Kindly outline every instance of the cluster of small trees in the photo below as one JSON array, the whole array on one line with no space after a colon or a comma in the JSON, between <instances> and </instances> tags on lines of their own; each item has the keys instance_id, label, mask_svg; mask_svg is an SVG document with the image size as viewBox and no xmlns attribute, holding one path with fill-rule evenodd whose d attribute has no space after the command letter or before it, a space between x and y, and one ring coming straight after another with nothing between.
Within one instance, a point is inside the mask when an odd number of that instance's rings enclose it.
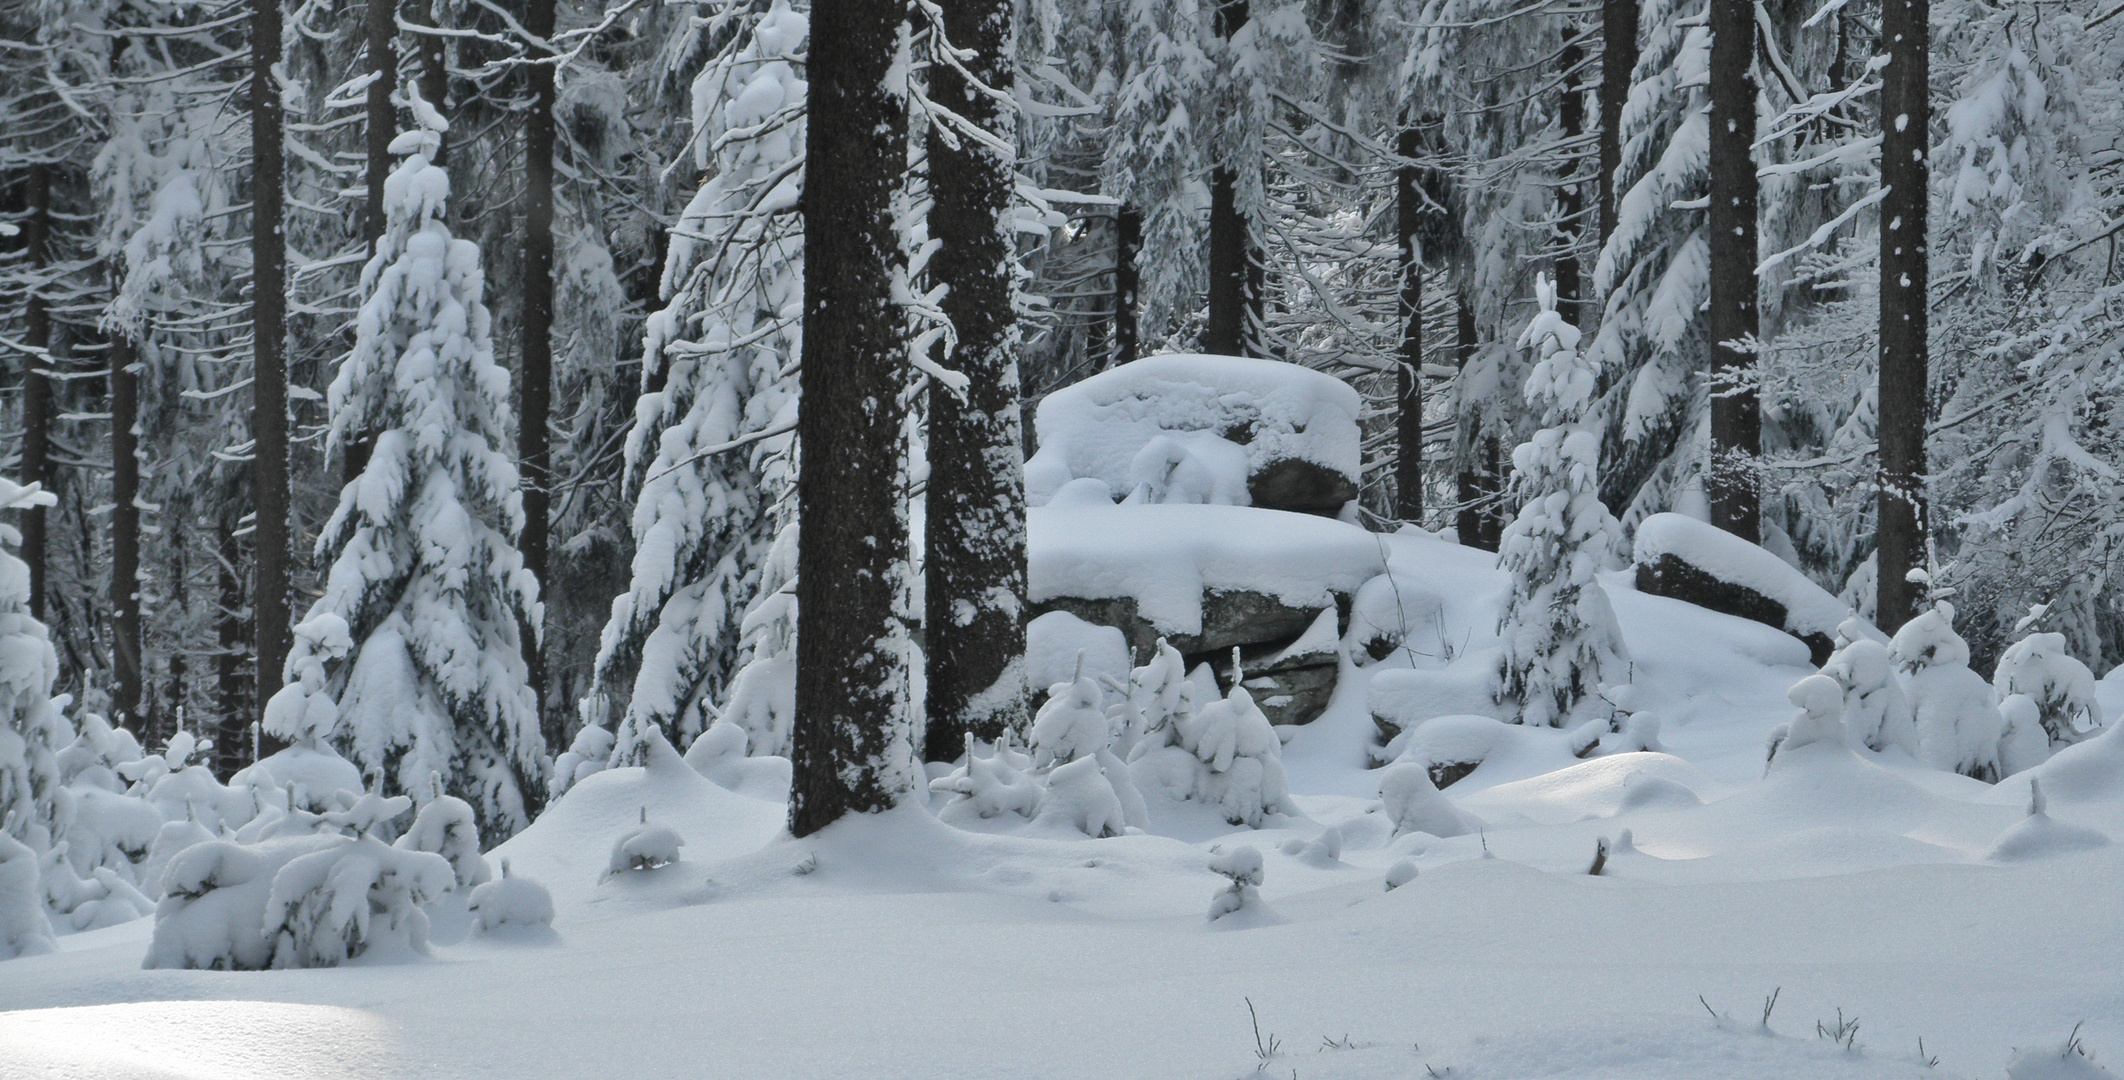
<instances>
[{"instance_id":1,"label":"cluster of small trees","mask_svg":"<svg viewBox=\"0 0 2124 1080\"><path fill-rule=\"evenodd\" d=\"M1956 590L1979 661L2002 652L2029 608L2091 661L2124 651L2108 570L2124 513L2114 493L2116 369L2124 21L2094 0L2044 7L1895 0L1810 5L1719 0L1222 0L1053 0L382 3L72 4L0 3L6 386L0 468L56 498L19 512L28 614L50 628L59 680L152 741L206 716L226 775L245 762L265 700L321 663L342 749L393 793L436 773L499 836L537 812L553 752L630 762L654 730L681 747L721 720L798 764L791 819L800 832L914 789L913 760L1026 727L1021 404L1088 371L1170 346L1283 358L1346 376L1372 396L1363 513L1508 547L1531 634L1505 674L1513 694L1562 712L1593 689L1558 650L1601 651L1595 565L1646 514L1687 508L1790 559L1893 632L1921 607L1911 571ZM347 628L346 655L322 659L314 626L329 615ZM927 723L910 715L919 656Z\"/></svg>"}]
</instances>

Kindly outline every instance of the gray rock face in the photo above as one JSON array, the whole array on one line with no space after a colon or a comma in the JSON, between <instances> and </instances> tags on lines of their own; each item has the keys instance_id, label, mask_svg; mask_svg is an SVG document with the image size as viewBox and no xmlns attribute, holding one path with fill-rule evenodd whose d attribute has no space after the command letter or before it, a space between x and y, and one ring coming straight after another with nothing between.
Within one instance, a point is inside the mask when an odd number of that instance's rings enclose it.
<instances>
[{"instance_id":1,"label":"gray rock face","mask_svg":"<svg viewBox=\"0 0 2124 1080\"><path fill-rule=\"evenodd\" d=\"M1212 591L1203 596L1203 627L1199 634L1162 634L1185 658L1189 667L1206 662L1217 674L1221 688L1229 689L1233 647L1239 648L1247 686L1262 711L1273 724L1306 724L1319 716L1331 699L1339 672L1332 640L1324 647L1292 649L1325 616L1332 619L1337 638L1348 626L1351 596L1337 593L1334 609L1297 607L1262 593L1246 591ZM1066 611L1084 621L1121 629L1136 663L1145 662L1154 652L1160 631L1138 613L1135 599L1058 597L1031 605L1034 618L1051 611Z\"/></svg>"},{"instance_id":2,"label":"gray rock face","mask_svg":"<svg viewBox=\"0 0 2124 1080\"><path fill-rule=\"evenodd\" d=\"M1793 626L1786 605L1746 585L1721 579L1668 551L1651 562L1639 562L1635 569L1638 591L1679 600L1704 608L1758 622L1794 635L1807 645L1815 667L1826 663L1835 648L1830 636L1818 629Z\"/></svg>"},{"instance_id":3,"label":"gray rock face","mask_svg":"<svg viewBox=\"0 0 2124 1080\"><path fill-rule=\"evenodd\" d=\"M1274 460L1251 472L1247 478L1248 493L1253 505L1257 507L1332 516L1338 514L1343 506L1358 495L1357 487L1348 477L1312 462L1294 458Z\"/></svg>"}]
</instances>

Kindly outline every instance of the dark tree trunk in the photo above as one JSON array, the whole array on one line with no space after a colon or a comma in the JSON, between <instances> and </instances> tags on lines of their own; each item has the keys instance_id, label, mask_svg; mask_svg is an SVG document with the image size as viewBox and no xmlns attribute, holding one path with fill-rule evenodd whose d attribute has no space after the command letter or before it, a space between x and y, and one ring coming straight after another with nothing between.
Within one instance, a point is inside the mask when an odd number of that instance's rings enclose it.
<instances>
[{"instance_id":1,"label":"dark tree trunk","mask_svg":"<svg viewBox=\"0 0 2124 1080\"><path fill-rule=\"evenodd\" d=\"M393 164L388 148L396 133L397 119L391 97L396 88L397 71L396 36L397 0L367 0L366 41L368 70L377 77L367 88L366 111L366 200L363 235L368 250L372 257L385 230L384 185Z\"/></svg>"},{"instance_id":2,"label":"dark tree trunk","mask_svg":"<svg viewBox=\"0 0 2124 1080\"><path fill-rule=\"evenodd\" d=\"M256 564L253 603L255 713L262 715L265 702L279 687L288 644L290 559L286 373L284 349L285 259L282 102L273 70L281 58L282 15L277 0L253 0L251 24L252 226L253 293L252 298L253 363L252 428L255 452L251 470L256 523L252 538Z\"/></svg>"},{"instance_id":3,"label":"dark tree trunk","mask_svg":"<svg viewBox=\"0 0 2124 1080\"><path fill-rule=\"evenodd\" d=\"M1260 355L1254 338L1259 316L1259 275L1249 248L1249 223L1237 204L1237 174L1229 163L1212 169L1210 220L1207 311L1201 346L1205 353L1239 356ZM1249 0L1224 0L1213 13L1214 32L1227 41L1250 21Z\"/></svg>"},{"instance_id":4,"label":"dark tree trunk","mask_svg":"<svg viewBox=\"0 0 2124 1080\"><path fill-rule=\"evenodd\" d=\"M1461 404L1462 466L1456 478L1456 492L1459 508L1456 517L1456 532L1462 545L1495 552L1501 539L1502 523L1493 501L1499 490L1497 438L1484 432L1479 415L1463 400ZM1479 345L1473 308L1464 294L1457 297L1455 361L1457 369L1464 374Z\"/></svg>"},{"instance_id":5,"label":"dark tree trunk","mask_svg":"<svg viewBox=\"0 0 2124 1080\"><path fill-rule=\"evenodd\" d=\"M138 384L133 343L123 332L113 332L108 355L112 445L112 494L110 603L112 612L113 638L112 649L116 720L139 735L144 734L146 717L142 687L142 620L139 606L140 516L137 501L140 477L138 449Z\"/></svg>"},{"instance_id":6,"label":"dark tree trunk","mask_svg":"<svg viewBox=\"0 0 2124 1080\"><path fill-rule=\"evenodd\" d=\"M803 206L806 265L798 438L800 447L797 681L789 828L796 837L812 834L848 814L887 810L909 792L913 781L901 606L908 582L904 435L907 351L903 310L894 303L892 280L905 262L892 207L907 163L906 99L893 85L905 6L897 0L818 0L812 8L810 55L832 60L811 66Z\"/></svg>"},{"instance_id":7,"label":"dark tree trunk","mask_svg":"<svg viewBox=\"0 0 2124 1080\"><path fill-rule=\"evenodd\" d=\"M1119 209L1116 220L1116 258L1114 298L1115 311L1110 366L1133 362L1139 355L1139 331L1137 318L1140 284L1138 258L1142 243L1142 214L1140 208L1124 203Z\"/></svg>"},{"instance_id":8,"label":"dark tree trunk","mask_svg":"<svg viewBox=\"0 0 2124 1080\"><path fill-rule=\"evenodd\" d=\"M1559 186L1557 197L1559 255L1553 262L1559 314L1575 327L1583 325L1580 303L1582 294L1579 248L1582 240L1584 201L1583 193L1575 181ZM1584 62L1583 48L1578 44L1578 30L1574 27L1567 31L1570 41L1559 54L1563 81L1559 112L1560 131L1567 140L1576 140L1584 134L1585 118L1584 95L1575 70ZM1576 176L1580 152L1574 148L1568 152L1566 177Z\"/></svg>"},{"instance_id":9,"label":"dark tree trunk","mask_svg":"<svg viewBox=\"0 0 2124 1080\"><path fill-rule=\"evenodd\" d=\"M366 7L366 42L368 70L378 77L368 86L365 113L366 134L364 242L371 257L388 225L383 191L393 163L389 148L397 131L397 114L391 98L397 87L397 0L368 0ZM374 443L374 432L362 431L353 433L342 450L342 483L353 483L365 468Z\"/></svg>"},{"instance_id":10,"label":"dark tree trunk","mask_svg":"<svg viewBox=\"0 0 2124 1080\"><path fill-rule=\"evenodd\" d=\"M1640 15L1639 0L1602 0L1602 80L1599 97L1600 122L1599 145L1601 175L1599 186L1599 241L1603 247L1616 228L1619 195L1616 178L1621 166L1621 122L1639 52L1637 39Z\"/></svg>"},{"instance_id":11,"label":"dark tree trunk","mask_svg":"<svg viewBox=\"0 0 2124 1080\"><path fill-rule=\"evenodd\" d=\"M1883 0L1880 43L1891 59L1882 72L1882 182L1887 191L1880 208L1881 234L1879 297L1879 452L1877 625L1891 633L1916 613L1921 589L1905 579L1908 571L1926 564L1925 436L1927 421L1928 363L1929 7L1929 0Z\"/></svg>"},{"instance_id":12,"label":"dark tree trunk","mask_svg":"<svg viewBox=\"0 0 2124 1080\"><path fill-rule=\"evenodd\" d=\"M52 345L51 322L40 279L49 259L51 167L39 162L30 167L27 184L24 256L31 270L32 279L25 305L25 344L36 350L48 350ZM52 381L42 371L51 369L53 362L49 355L24 356L22 423L21 480L42 484L47 491L53 490L55 480L50 455L50 428L54 410ZM31 617L44 620L46 605L48 508L34 505L21 511L21 556L29 569L29 608Z\"/></svg>"},{"instance_id":13,"label":"dark tree trunk","mask_svg":"<svg viewBox=\"0 0 2124 1080\"><path fill-rule=\"evenodd\" d=\"M420 67L418 92L439 114L447 118L450 113L447 107L448 79L446 49L447 39L439 33L418 33L415 37ZM441 24L434 14L430 4L423 0L416 7L415 24L439 28ZM448 136L445 132L439 138L433 162L439 165L444 163L449 143Z\"/></svg>"},{"instance_id":14,"label":"dark tree trunk","mask_svg":"<svg viewBox=\"0 0 2124 1080\"><path fill-rule=\"evenodd\" d=\"M1022 443L1013 315L1014 243L1008 219L1014 188L1015 160L963 138L955 148L934 140L929 147L930 192L929 232L941 244L928 266L935 282L949 287L941 303L958 335L958 347L946 363L971 379L965 400L933 381L930 386L925 551L925 629L928 729L924 753L932 760L951 760L964 750L968 736L993 742L1007 729L1023 734L1030 720L1023 604L1027 580ZM964 63L976 79L1006 93L1010 87L1011 0L960 0L943 6L950 44L973 53ZM941 66L930 70L930 93L982 129L1010 138L1013 119L993 97L975 91L957 71Z\"/></svg>"},{"instance_id":15,"label":"dark tree trunk","mask_svg":"<svg viewBox=\"0 0 2124 1080\"><path fill-rule=\"evenodd\" d=\"M524 253L518 436L524 523L517 547L544 594L549 586L549 509L551 474L549 438L552 374L551 330L554 316L554 216L555 72L551 64L538 63L527 68L531 100L525 131ZM549 721L546 708L546 675L541 626L527 624L520 629L521 645L547 745L560 746L564 741L558 714ZM536 40L550 40L555 28L555 0L530 0L525 27ZM542 47L533 46L533 58L549 55Z\"/></svg>"},{"instance_id":16,"label":"dark tree trunk","mask_svg":"<svg viewBox=\"0 0 2124 1080\"><path fill-rule=\"evenodd\" d=\"M247 606L240 569L242 552L234 521L237 511L232 507L222 509L217 531L218 593L217 627L219 648L214 660L218 730L216 736L216 772L225 781L253 759L249 729L252 694L245 678L244 664Z\"/></svg>"},{"instance_id":17,"label":"dark tree trunk","mask_svg":"<svg viewBox=\"0 0 2124 1080\"><path fill-rule=\"evenodd\" d=\"M1247 223L1236 207L1236 177L1230 169L1221 166L1213 170L1211 183L1210 246L1206 319L1201 341L1205 353L1236 356L1247 355L1248 266Z\"/></svg>"},{"instance_id":18,"label":"dark tree trunk","mask_svg":"<svg viewBox=\"0 0 2124 1080\"><path fill-rule=\"evenodd\" d=\"M1404 159L1396 174L1397 248L1400 265L1400 312L1402 323L1397 378L1395 518L1421 525L1423 513L1422 269L1418 239L1425 199L1419 184L1419 171L1413 160L1421 150L1420 132L1406 127L1398 135L1397 153Z\"/></svg>"},{"instance_id":19,"label":"dark tree trunk","mask_svg":"<svg viewBox=\"0 0 2124 1080\"><path fill-rule=\"evenodd\" d=\"M1710 267L1708 328L1712 344L1711 455L1706 482L1714 525L1753 543L1760 538L1760 512L1756 464L1760 450L1761 417L1753 381L1754 356L1731 345L1754 336L1758 330L1757 261L1757 182L1751 149L1756 129L1756 84L1750 71L1757 43L1753 0L1710 0L1710 27L1713 34L1710 77L1709 190L1708 222Z\"/></svg>"}]
</instances>

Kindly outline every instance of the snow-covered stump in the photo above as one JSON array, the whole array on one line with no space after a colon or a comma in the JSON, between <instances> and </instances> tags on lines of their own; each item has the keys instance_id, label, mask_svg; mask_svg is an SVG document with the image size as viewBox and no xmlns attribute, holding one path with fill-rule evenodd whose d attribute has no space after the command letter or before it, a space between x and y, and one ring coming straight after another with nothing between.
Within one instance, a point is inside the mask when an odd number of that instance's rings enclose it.
<instances>
[{"instance_id":1,"label":"snow-covered stump","mask_svg":"<svg viewBox=\"0 0 2124 1080\"><path fill-rule=\"evenodd\" d=\"M1852 616L1848 607L1773 553L1711 525L1680 514L1665 513L1648 516L1637 528L1632 553L1638 591L1667 597L1778 628L1807 644L1814 665L1826 665L1835 649L1838 627Z\"/></svg>"}]
</instances>

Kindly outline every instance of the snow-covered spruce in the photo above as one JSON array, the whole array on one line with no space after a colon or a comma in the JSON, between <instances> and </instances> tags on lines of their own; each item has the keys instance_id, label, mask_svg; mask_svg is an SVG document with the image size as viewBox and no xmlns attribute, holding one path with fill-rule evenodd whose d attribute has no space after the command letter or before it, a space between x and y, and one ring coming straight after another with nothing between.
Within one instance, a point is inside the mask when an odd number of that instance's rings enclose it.
<instances>
[{"instance_id":1,"label":"snow-covered spruce","mask_svg":"<svg viewBox=\"0 0 2124 1080\"><path fill-rule=\"evenodd\" d=\"M1222 698L1196 690L1182 692L1171 683L1178 666L1162 653L1132 677L1133 684L1152 690L1137 706L1142 711L1144 734L1131 750L1131 760L1149 760L1152 772L1163 779L1175 797L1195 800L1218 809L1229 823L1259 827L1267 816L1289 810L1287 782L1278 734L1247 691L1239 654L1234 648L1231 687ZM1212 698L1204 706L1192 708L1196 692ZM1206 665L1200 679L1210 680Z\"/></svg>"},{"instance_id":2,"label":"snow-covered spruce","mask_svg":"<svg viewBox=\"0 0 2124 1080\"><path fill-rule=\"evenodd\" d=\"M1870 625L1860 629L1858 616L1851 616L1836 637L1841 643L1820 672L1836 681L1843 693L1842 719L1849 738L1875 752L1898 746L1915 756L1919 749L1916 725L1910 702L1896 673L1896 664L1889 647L1869 636Z\"/></svg>"},{"instance_id":3,"label":"snow-covered spruce","mask_svg":"<svg viewBox=\"0 0 2124 1080\"><path fill-rule=\"evenodd\" d=\"M1264 862L1259 850L1251 846L1242 845L1215 857L1209 863L1209 870L1229 879L1230 885L1213 896L1207 919L1213 923L1222 918L1248 911L1258 914L1265 910L1258 891L1265 877Z\"/></svg>"},{"instance_id":4,"label":"snow-covered spruce","mask_svg":"<svg viewBox=\"0 0 2124 1080\"><path fill-rule=\"evenodd\" d=\"M422 793L431 774L474 807L489 838L504 838L528 824L532 800L544 794L545 750L520 644L519 631L540 632L538 589L512 542L523 524L518 472L507 451L509 376L494 360L479 248L451 235L443 220L450 177L431 160L442 134L442 119L422 103L415 110L423 126L397 136L392 151L405 156L384 186L388 224L366 269L354 346L330 386L331 445L343 451L373 434L374 444L360 476L346 485L318 545L331 561L324 592L303 622L332 614L345 622L354 650L337 676L338 716L332 741L366 772L380 775L385 792ZM285 674L296 682L330 636L298 635Z\"/></svg>"},{"instance_id":5,"label":"snow-covered spruce","mask_svg":"<svg viewBox=\"0 0 2124 1080\"><path fill-rule=\"evenodd\" d=\"M2069 654L2064 633L2032 633L2003 652L1994 675L1994 687L2002 700L2013 695L2026 695L2038 709L2038 719L2052 747L2061 747L2081 740L2102 726L2104 718L2096 693L2096 681L2088 666Z\"/></svg>"},{"instance_id":6,"label":"snow-covered spruce","mask_svg":"<svg viewBox=\"0 0 2124 1080\"><path fill-rule=\"evenodd\" d=\"M441 856L451 864L458 889L470 889L485 883L493 876L481 855L480 838L474 813L470 805L452 796L439 796L422 806L410 827L393 842L393 846L402 850L427 852Z\"/></svg>"},{"instance_id":7,"label":"snow-covered spruce","mask_svg":"<svg viewBox=\"0 0 2124 1080\"><path fill-rule=\"evenodd\" d=\"M0 960L55 951L56 944L39 885L40 871L37 853L4 831L0 831Z\"/></svg>"},{"instance_id":8,"label":"snow-covered spruce","mask_svg":"<svg viewBox=\"0 0 2124 1080\"><path fill-rule=\"evenodd\" d=\"M154 932L144 967L231 970L333 966L374 951L392 956L425 953L428 919L422 907L454 889L458 883L451 863L441 855L391 846L380 830L412 807L407 796L384 797L343 795L344 808L319 815L296 809L252 824L233 838L194 844L173 856L163 874Z\"/></svg>"},{"instance_id":9,"label":"snow-covered spruce","mask_svg":"<svg viewBox=\"0 0 2124 1080\"><path fill-rule=\"evenodd\" d=\"M1522 508L1506 529L1500 546L1500 563L1511 575L1512 589L1499 631L1504 645L1498 700L1518 703L1520 723L1568 726L1587 708L1600 708L1602 685L1623 680L1628 656L1610 604L1594 575L1619 565L1622 531L1599 498L1600 436L1590 418L1598 372L1577 350L1580 333L1557 312L1556 288L1545 279L1536 279L1541 309L1520 337L1518 345L1540 357L1525 385L1525 397L1541 418L1542 428L1513 451L1514 492Z\"/></svg>"},{"instance_id":10,"label":"snow-covered spruce","mask_svg":"<svg viewBox=\"0 0 2124 1080\"><path fill-rule=\"evenodd\" d=\"M626 445L627 477L636 490L632 575L628 590L615 599L600 642L587 721L608 724L602 699L626 696L611 759L616 765L640 764L643 728L656 725L676 748L685 748L714 719L716 699L739 692L731 683L747 653L763 655L747 614L762 584L761 565L791 512L787 506L794 480L795 362L801 351L803 224L793 212L802 190L807 85L800 64L808 38L808 16L785 1L732 5L707 18L708 32L723 43L692 82L695 163L708 175L675 226L661 290L665 305L646 322L643 385ZM786 753L786 727L777 743L763 730L755 753ZM562 790L574 777L555 777Z\"/></svg>"},{"instance_id":11,"label":"snow-covered spruce","mask_svg":"<svg viewBox=\"0 0 2124 1080\"><path fill-rule=\"evenodd\" d=\"M643 806L636 827L618 837L611 848L604 877L609 877L632 871L652 870L680 861L680 850L684 842L677 832L669 827L649 822Z\"/></svg>"},{"instance_id":12,"label":"snow-covered spruce","mask_svg":"<svg viewBox=\"0 0 2124 1080\"><path fill-rule=\"evenodd\" d=\"M1907 676L1906 689L1914 716L1920 759L1934 767L1993 782L2002 777L2000 750L2005 728L1992 685L1968 667L1969 648L1953 628L1954 607L1943 600L1905 623L1894 636L1891 648L1893 659Z\"/></svg>"},{"instance_id":13,"label":"snow-covered spruce","mask_svg":"<svg viewBox=\"0 0 2124 1080\"><path fill-rule=\"evenodd\" d=\"M1013 812L1036 822L1049 823L1096 838L1121 835L1128 828L1148 827L1146 807L1126 765L1111 749L1114 733L1101 690L1091 677L1080 673L1077 678L1054 685L1034 722L1030 755L1012 749L1009 732L993 747L969 738L966 758L951 772L930 782L931 792L954 794L940 812L946 822L969 816L986 819Z\"/></svg>"},{"instance_id":14,"label":"snow-covered spruce","mask_svg":"<svg viewBox=\"0 0 2124 1080\"><path fill-rule=\"evenodd\" d=\"M47 627L30 613L30 568L9 549L23 542L14 526L0 522L0 829L40 855L51 846L55 829L59 770L56 753L73 739L50 693L59 668ZM54 505L55 498L34 484L24 487L0 477L0 510ZM30 869L34 886L35 858Z\"/></svg>"},{"instance_id":15,"label":"snow-covered spruce","mask_svg":"<svg viewBox=\"0 0 2124 1080\"><path fill-rule=\"evenodd\" d=\"M509 928L525 929L550 926L554 916L553 900L548 890L535 880L511 875L508 860L504 859L501 864L502 876L479 885L472 890L468 903L477 932L485 934Z\"/></svg>"}]
</instances>

